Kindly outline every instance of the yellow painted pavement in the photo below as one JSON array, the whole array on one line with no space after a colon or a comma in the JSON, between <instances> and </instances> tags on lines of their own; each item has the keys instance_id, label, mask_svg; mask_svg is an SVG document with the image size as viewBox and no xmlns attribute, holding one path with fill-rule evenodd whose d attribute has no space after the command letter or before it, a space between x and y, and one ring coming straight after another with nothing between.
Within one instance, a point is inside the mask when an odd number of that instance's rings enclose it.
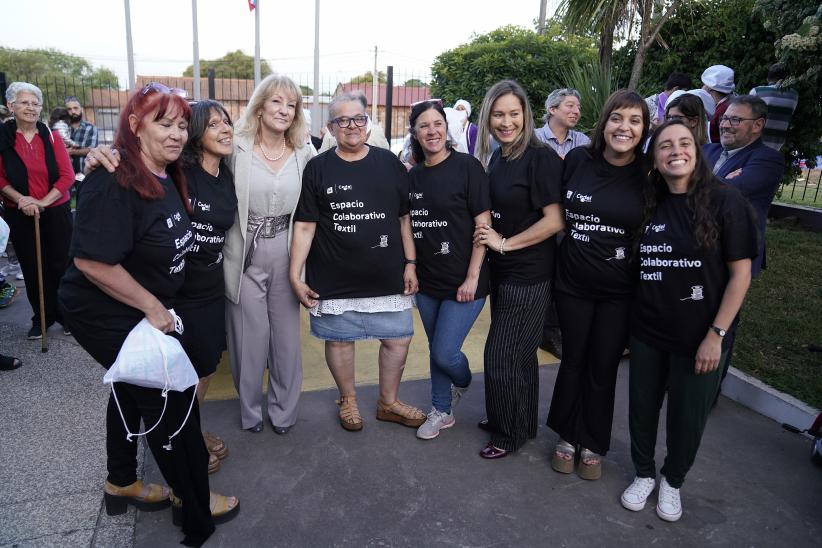
<instances>
[{"instance_id":1,"label":"yellow painted pavement","mask_svg":"<svg viewBox=\"0 0 822 548\"><path fill-rule=\"evenodd\" d=\"M324 342L310 335L308 314L304 309L301 314L301 335L303 378L302 390L307 391L328 389L335 387L333 379L325 363L324 352ZM412 340L403 380L414 380L428 378L429 374L427 340L417 310L414 308L414 336ZM467 356L473 372L483 372L483 350L490 322L489 304L487 302L463 346L463 351ZM357 341L356 346L356 374L357 384L376 384L378 380L377 360L379 341ZM216 374L210 384L207 400L220 400L237 398L232 379L227 353L224 353ZM538 350L538 363L543 364L555 364L559 362L553 355L542 350Z\"/></svg>"}]
</instances>

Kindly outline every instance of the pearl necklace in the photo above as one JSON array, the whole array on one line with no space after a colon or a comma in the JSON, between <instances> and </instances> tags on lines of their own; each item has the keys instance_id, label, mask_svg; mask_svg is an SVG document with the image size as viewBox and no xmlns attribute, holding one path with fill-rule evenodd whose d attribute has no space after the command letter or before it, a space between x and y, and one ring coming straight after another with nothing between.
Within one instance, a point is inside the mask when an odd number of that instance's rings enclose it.
<instances>
[{"instance_id":1,"label":"pearl necklace","mask_svg":"<svg viewBox=\"0 0 822 548\"><path fill-rule=\"evenodd\" d=\"M271 162L276 162L280 160L284 156L286 149L286 140L283 136L281 150L279 155L275 157L271 157L267 154L265 149L261 140L259 144L261 151L266 159Z\"/></svg>"}]
</instances>

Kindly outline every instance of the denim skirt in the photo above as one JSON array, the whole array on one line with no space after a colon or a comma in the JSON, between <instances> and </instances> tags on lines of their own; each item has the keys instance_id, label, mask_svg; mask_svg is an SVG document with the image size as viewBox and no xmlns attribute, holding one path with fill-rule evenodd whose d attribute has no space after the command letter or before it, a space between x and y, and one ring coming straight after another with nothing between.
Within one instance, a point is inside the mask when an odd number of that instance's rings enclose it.
<instances>
[{"instance_id":1,"label":"denim skirt","mask_svg":"<svg viewBox=\"0 0 822 548\"><path fill-rule=\"evenodd\" d=\"M413 322L411 309L394 312L367 312L347 311L342 314L326 314L319 316L310 315L310 331L313 336L327 341L346 342L369 339L398 339L411 337L413 333Z\"/></svg>"}]
</instances>

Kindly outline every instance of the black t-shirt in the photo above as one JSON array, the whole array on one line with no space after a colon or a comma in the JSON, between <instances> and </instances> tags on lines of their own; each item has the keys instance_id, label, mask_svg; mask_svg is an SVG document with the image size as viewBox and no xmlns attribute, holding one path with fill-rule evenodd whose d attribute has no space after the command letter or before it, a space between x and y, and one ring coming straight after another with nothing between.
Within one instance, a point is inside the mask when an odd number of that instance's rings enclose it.
<instances>
[{"instance_id":1,"label":"black t-shirt","mask_svg":"<svg viewBox=\"0 0 822 548\"><path fill-rule=\"evenodd\" d=\"M453 151L446 159L435 166L427 167L418 163L410 172L410 208L412 228L417 255L417 275L421 293L440 299L456 300L456 291L466 278L473 249L472 238L475 225L473 218L491 208L488 178L480 162L468 154ZM481 270L475 298L485 297L488 292L488 267L484 260Z\"/></svg>"},{"instance_id":2,"label":"black t-shirt","mask_svg":"<svg viewBox=\"0 0 822 548\"><path fill-rule=\"evenodd\" d=\"M594 160L588 147L579 147L570 151L566 157L562 179L566 228L566 235L560 246L556 280L556 289L583 298L605 298L630 295L635 287L636 275L635 261L630 260L644 213L642 161L640 157L627 166L614 166L603 160Z\"/></svg>"},{"instance_id":3,"label":"black t-shirt","mask_svg":"<svg viewBox=\"0 0 822 548\"><path fill-rule=\"evenodd\" d=\"M553 149L546 147L529 147L519 159L510 161L503 157L500 149L494 152L488 166L492 207L492 227L503 237L509 238L529 228L543 217L542 207L561 202L560 177L563 169L562 161ZM556 237L552 236L541 243L514 251L506 251L505 255L489 251L492 283L496 284L505 283L527 285L548 280L553 276L556 250Z\"/></svg>"},{"instance_id":4,"label":"black t-shirt","mask_svg":"<svg viewBox=\"0 0 822 548\"><path fill-rule=\"evenodd\" d=\"M712 192L711 201L719 232L719 238L710 250L697 249L693 233L693 214L688 204L686 195L665 193L661 198L640 241L639 256L640 263L639 284L633 309L632 334L647 344L665 351L693 357L716 317L729 277L727 262L756 257L758 239L755 213L738 190L722 183Z\"/></svg>"},{"instance_id":5,"label":"black t-shirt","mask_svg":"<svg viewBox=\"0 0 822 548\"><path fill-rule=\"evenodd\" d=\"M189 195L193 211L190 217L194 234L194 243L187 257L185 281L178 295L179 304L205 302L223 298L224 290L223 259L222 251L227 231L231 228L235 219L237 200L232 176L224 169L220 170L218 177L214 177L199 166L195 166L185 170Z\"/></svg>"},{"instance_id":6,"label":"black t-shirt","mask_svg":"<svg viewBox=\"0 0 822 548\"><path fill-rule=\"evenodd\" d=\"M401 238L399 217L408 214L408 175L405 167L394 155L384 149L369 147L368 155L352 163L341 159L333 148L312 159L305 168L301 195L294 217L295 221L316 222L316 229L306 264L307 284L324 299L373 297L400 294L404 292L404 251Z\"/></svg>"},{"instance_id":7,"label":"black t-shirt","mask_svg":"<svg viewBox=\"0 0 822 548\"><path fill-rule=\"evenodd\" d=\"M98 168L86 178L80 190L83 207L77 211L69 255L73 258L82 258L112 265L120 264L135 280L168 308L173 307L175 297L185 278L186 253L195 243L190 221L172 179L159 179L165 192L164 198L156 200L144 200L132 189L124 189L116 182L114 175ZM128 332L145 316L143 312L108 296L71 263L61 283L60 298L74 314L82 315L84 324Z\"/></svg>"}]
</instances>

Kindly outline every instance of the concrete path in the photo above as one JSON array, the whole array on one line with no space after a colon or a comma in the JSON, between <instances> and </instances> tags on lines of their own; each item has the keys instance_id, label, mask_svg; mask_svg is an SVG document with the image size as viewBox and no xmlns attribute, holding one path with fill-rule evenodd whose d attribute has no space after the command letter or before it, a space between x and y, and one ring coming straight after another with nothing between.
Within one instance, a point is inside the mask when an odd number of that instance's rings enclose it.
<instances>
[{"instance_id":1,"label":"concrete path","mask_svg":"<svg viewBox=\"0 0 822 548\"><path fill-rule=\"evenodd\" d=\"M431 442L417 440L412 429L373 420L376 387L361 387L360 398L366 425L361 433L345 433L336 422L335 392L323 389L304 392L298 424L287 436L275 437L269 426L258 436L240 430L236 400L208 401L202 409L204 427L226 438L231 453L218 473L211 476L213 490L238 495L243 504L238 518L219 526L208 546L531 546L648 545L817 546L822 535L822 470L809 464L809 442L781 429L779 425L723 398L711 418L698 459L683 489L684 517L678 524L666 524L655 516L652 503L640 514L621 509L617 497L632 478L626 419L627 364L621 365L612 449L605 461L604 479L593 483L551 472L547 459L556 437L545 427L519 453L496 462L485 462L476 455L488 438L474 425L485 413L481 373L457 412L458 424ZM69 337L52 327L49 353L41 354L39 343L25 340L31 311L22 293L11 307L0 311L0 353L17 355L25 362L20 370L0 373L0 546L97 546L101 547L176 546L183 535L172 525L170 511L107 516L101 499L105 475L104 410L109 391L101 383L103 370ZM429 386L425 379L405 382L400 393L405 401L427 407ZM544 420L557 367L541 367L541 424ZM424 372L427 357L420 330L408 368ZM304 365L321 389L324 364L308 353ZM141 468L149 480L160 481L151 457ZM485 334L482 328L473 336L470 352L476 352ZM541 364L551 358L540 354Z\"/></svg>"}]
</instances>

